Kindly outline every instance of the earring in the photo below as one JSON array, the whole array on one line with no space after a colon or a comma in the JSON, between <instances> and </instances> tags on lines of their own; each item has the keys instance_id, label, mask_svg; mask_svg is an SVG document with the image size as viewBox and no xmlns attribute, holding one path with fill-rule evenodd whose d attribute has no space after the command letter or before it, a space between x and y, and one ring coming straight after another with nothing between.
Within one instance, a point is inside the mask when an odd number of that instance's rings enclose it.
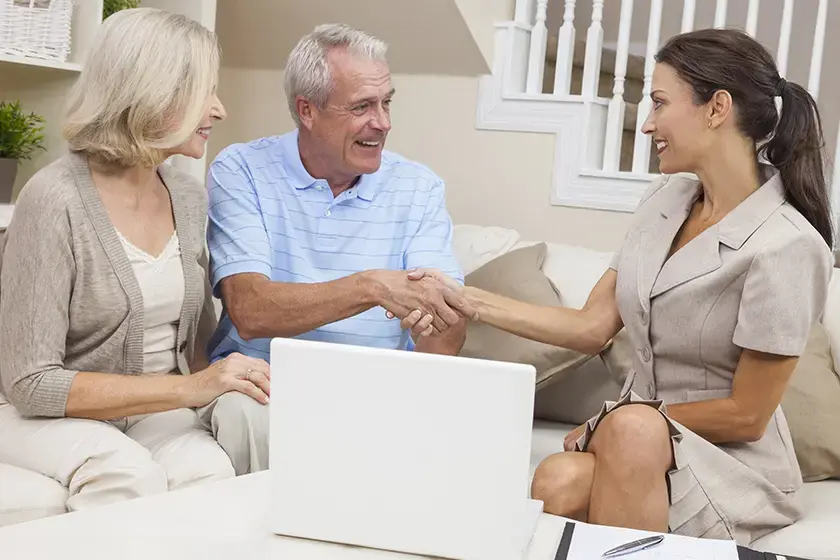
<instances>
[{"instance_id":1,"label":"earring","mask_svg":"<svg viewBox=\"0 0 840 560\"><path fill-rule=\"evenodd\" d=\"M712 121L710 120L708 124L708 126L711 130L712 126Z\"/></svg>"}]
</instances>

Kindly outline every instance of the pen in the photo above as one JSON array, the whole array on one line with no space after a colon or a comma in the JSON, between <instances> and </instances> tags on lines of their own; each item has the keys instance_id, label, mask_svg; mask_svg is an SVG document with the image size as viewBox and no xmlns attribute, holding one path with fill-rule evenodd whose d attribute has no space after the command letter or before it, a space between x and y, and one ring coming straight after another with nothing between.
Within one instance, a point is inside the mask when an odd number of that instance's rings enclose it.
<instances>
[{"instance_id":1,"label":"pen","mask_svg":"<svg viewBox=\"0 0 840 560\"><path fill-rule=\"evenodd\" d=\"M603 553L602 557L612 557L619 556L647 549L660 544L664 539L664 535L658 535L660 536L648 537L624 544L609 550Z\"/></svg>"}]
</instances>

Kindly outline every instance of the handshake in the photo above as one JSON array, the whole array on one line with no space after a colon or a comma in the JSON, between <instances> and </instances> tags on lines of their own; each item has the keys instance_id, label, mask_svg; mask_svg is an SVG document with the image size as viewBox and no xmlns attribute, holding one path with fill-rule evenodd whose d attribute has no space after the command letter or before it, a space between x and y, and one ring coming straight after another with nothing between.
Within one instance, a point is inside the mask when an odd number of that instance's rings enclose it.
<instances>
[{"instance_id":1,"label":"handshake","mask_svg":"<svg viewBox=\"0 0 840 560\"><path fill-rule=\"evenodd\" d=\"M376 270L369 273L374 283L380 306L386 309L387 318L400 318L402 328L410 330L413 337L428 336L435 332L442 333L462 319L478 320L477 310L467 300L464 288L461 284L444 273L434 269L417 269L409 271Z\"/></svg>"}]
</instances>

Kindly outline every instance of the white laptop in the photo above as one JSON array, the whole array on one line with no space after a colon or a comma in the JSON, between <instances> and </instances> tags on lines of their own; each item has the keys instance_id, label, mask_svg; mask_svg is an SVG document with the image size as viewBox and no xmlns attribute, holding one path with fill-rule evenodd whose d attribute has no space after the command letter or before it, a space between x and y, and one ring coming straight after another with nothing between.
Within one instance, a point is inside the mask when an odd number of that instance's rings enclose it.
<instances>
[{"instance_id":1,"label":"white laptop","mask_svg":"<svg viewBox=\"0 0 840 560\"><path fill-rule=\"evenodd\" d=\"M530 455L535 379L533 366L280 338L271 342L270 527L276 534L436 557L468 560L517 559L525 557L543 503L528 500Z\"/></svg>"}]
</instances>

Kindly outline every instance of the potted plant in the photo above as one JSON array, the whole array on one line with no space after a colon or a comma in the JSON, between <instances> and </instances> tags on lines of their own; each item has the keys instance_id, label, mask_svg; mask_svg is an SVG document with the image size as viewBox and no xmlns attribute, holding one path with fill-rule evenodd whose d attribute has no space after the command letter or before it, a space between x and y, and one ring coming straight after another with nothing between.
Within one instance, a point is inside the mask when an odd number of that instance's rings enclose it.
<instances>
[{"instance_id":1,"label":"potted plant","mask_svg":"<svg viewBox=\"0 0 840 560\"><path fill-rule=\"evenodd\" d=\"M105 19L114 13L125 9L136 8L140 6L140 0L104 0L103 5L103 19Z\"/></svg>"},{"instance_id":2,"label":"potted plant","mask_svg":"<svg viewBox=\"0 0 840 560\"><path fill-rule=\"evenodd\" d=\"M13 188L19 162L23 160L29 160L37 149L44 150L43 117L34 113L25 113L18 101L10 102L0 101L0 203L11 203Z\"/></svg>"}]
</instances>

